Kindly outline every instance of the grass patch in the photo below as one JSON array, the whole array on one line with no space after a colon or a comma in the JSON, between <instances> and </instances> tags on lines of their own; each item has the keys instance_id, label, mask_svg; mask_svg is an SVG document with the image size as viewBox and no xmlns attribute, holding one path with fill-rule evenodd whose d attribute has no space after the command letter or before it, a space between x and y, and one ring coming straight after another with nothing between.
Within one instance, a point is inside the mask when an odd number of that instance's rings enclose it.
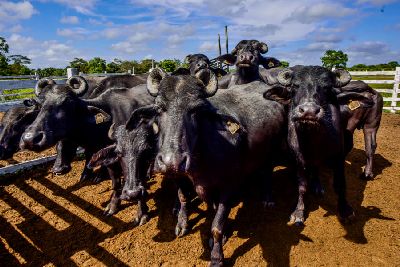
<instances>
[{"instance_id":1,"label":"grass patch","mask_svg":"<svg viewBox=\"0 0 400 267\"><path fill-rule=\"evenodd\" d=\"M22 89L9 89L3 90L3 94L0 99L0 102L15 100L21 99L30 98L35 96L33 88L24 88ZM20 95L15 95L15 94L19 94Z\"/></svg>"},{"instance_id":2,"label":"grass patch","mask_svg":"<svg viewBox=\"0 0 400 267\"><path fill-rule=\"evenodd\" d=\"M394 75L376 75L360 76L352 75L352 79L355 80L394 80Z\"/></svg>"}]
</instances>

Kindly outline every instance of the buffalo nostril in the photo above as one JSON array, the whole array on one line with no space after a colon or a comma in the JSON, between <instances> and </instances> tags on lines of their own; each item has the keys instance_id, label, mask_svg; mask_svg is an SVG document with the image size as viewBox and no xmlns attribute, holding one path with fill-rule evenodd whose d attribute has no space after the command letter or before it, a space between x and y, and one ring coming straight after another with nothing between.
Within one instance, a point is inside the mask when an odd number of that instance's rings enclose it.
<instances>
[{"instance_id":1,"label":"buffalo nostril","mask_svg":"<svg viewBox=\"0 0 400 267\"><path fill-rule=\"evenodd\" d=\"M161 154L158 154L156 158L156 160L159 166L161 166L165 165L164 160L163 162L163 158Z\"/></svg>"},{"instance_id":2,"label":"buffalo nostril","mask_svg":"<svg viewBox=\"0 0 400 267\"><path fill-rule=\"evenodd\" d=\"M240 60L244 60L245 56L244 58L244 55L240 55Z\"/></svg>"},{"instance_id":3,"label":"buffalo nostril","mask_svg":"<svg viewBox=\"0 0 400 267\"><path fill-rule=\"evenodd\" d=\"M252 55L251 56L250 54L249 59L251 62L254 58L254 56Z\"/></svg>"},{"instance_id":4,"label":"buffalo nostril","mask_svg":"<svg viewBox=\"0 0 400 267\"><path fill-rule=\"evenodd\" d=\"M299 111L300 113L304 113L304 109L301 107L299 107Z\"/></svg>"},{"instance_id":5,"label":"buffalo nostril","mask_svg":"<svg viewBox=\"0 0 400 267\"><path fill-rule=\"evenodd\" d=\"M187 172L190 166L190 158L186 153L182 158L179 166L180 170L184 172Z\"/></svg>"},{"instance_id":6,"label":"buffalo nostril","mask_svg":"<svg viewBox=\"0 0 400 267\"><path fill-rule=\"evenodd\" d=\"M39 143L43 140L44 136L43 132L39 132L33 139L32 142L33 144L37 144Z\"/></svg>"},{"instance_id":7,"label":"buffalo nostril","mask_svg":"<svg viewBox=\"0 0 400 267\"><path fill-rule=\"evenodd\" d=\"M315 113L316 115L320 113L321 109L322 108L318 107L315 109Z\"/></svg>"}]
</instances>

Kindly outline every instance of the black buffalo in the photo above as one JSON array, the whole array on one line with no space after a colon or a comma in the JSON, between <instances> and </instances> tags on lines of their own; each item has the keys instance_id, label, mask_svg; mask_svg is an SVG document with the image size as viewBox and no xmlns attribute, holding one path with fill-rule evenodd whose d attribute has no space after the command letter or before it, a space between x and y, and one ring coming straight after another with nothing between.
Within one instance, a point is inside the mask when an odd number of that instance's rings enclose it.
<instances>
[{"instance_id":1,"label":"black buffalo","mask_svg":"<svg viewBox=\"0 0 400 267\"><path fill-rule=\"evenodd\" d=\"M269 47L265 43L254 40L241 40L231 52L232 53L223 55L217 58L220 61L230 65L236 65L236 71L220 78L219 82L219 88L228 88L234 85L243 84L258 80L261 81L264 79L260 76L259 65L263 66L267 69L278 67L281 65L279 60L271 57L263 57L261 54L267 53Z\"/></svg>"},{"instance_id":2,"label":"black buffalo","mask_svg":"<svg viewBox=\"0 0 400 267\"><path fill-rule=\"evenodd\" d=\"M19 141L21 137L27 126L31 124L34 120L39 112L41 106L33 99L23 100L23 105L12 107L5 113L1 121L0 126L0 159L6 159L11 157L19 148Z\"/></svg>"},{"instance_id":3,"label":"black buffalo","mask_svg":"<svg viewBox=\"0 0 400 267\"><path fill-rule=\"evenodd\" d=\"M62 140L69 140L74 143L85 148L86 163L90 160L93 154L113 142L108 137L108 131L112 122L117 126L125 124L133 110L141 106L152 103L155 99L147 93L146 85L139 86L132 88L110 88L97 97L92 99L83 99L79 97L87 92L87 82L82 78L77 76L68 80L67 85L62 85L48 84L39 88L41 88L37 94L39 98L42 98L42 107L35 121L28 128L23 135L21 139L21 147L33 150L41 150L55 144L55 142ZM113 183L113 193L111 201L106 210L106 215L111 215L117 211L119 202L120 186L120 168L116 167L109 167L109 173ZM93 172L85 166L82 175L81 180L85 178L87 174ZM94 114L98 115L106 121L96 120ZM75 89L73 83L79 84L79 88Z\"/></svg>"},{"instance_id":4,"label":"black buffalo","mask_svg":"<svg viewBox=\"0 0 400 267\"><path fill-rule=\"evenodd\" d=\"M279 93L272 94L274 90L269 91L263 96L280 101L290 101L288 117L288 135L287 142L297 162L297 175L299 186L299 196L297 206L290 219L291 223L302 224L304 220L304 206L303 197L307 189L307 176L310 175L313 180L317 180L318 169L327 162L334 172L334 188L338 198L338 210L340 218L344 220L350 219L355 216L353 210L346 200L346 185L344 169L345 152L344 137L345 126L341 120L340 109L336 89L344 86L350 82L351 76L347 71L342 70L330 71L325 68L317 66L297 66L283 70L277 75L278 80L286 89L279 88ZM280 98L274 98L280 94Z\"/></svg>"},{"instance_id":5,"label":"black buffalo","mask_svg":"<svg viewBox=\"0 0 400 267\"><path fill-rule=\"evenodd\" d=\"M144 119L156 118L159 130L158 153L154 162L156 172L164 173L174 178L178 186L178 194L181 206L175 231L177 237L188 232L188 193L193 185L199 197L217 209L212 225L213 248L211 254L211 265L221 265L223 261L222 241L224 234L224 226L232 204L237 194L241 192L242 185L248 182L247 177L262 167L268 169L269 176L272 172L272 160L281 143L285 121L285 113L282 105L274 101L266 101L260 93L268 89L266 83L258 82L238 86L230 90L225 90L217 93L217 80L214 74L208 70L202 70L194 76L169 76L160 69L156 69L150 74L148 86L149 93L157 97L155 105L137 109L132 115L132 121L136 123Z\"/></svg>"},{"instance_id":6,"label":"black buffalo","mask_svg":"<svg viewBox=\"0 0 400 267\"><path fill-rule=\"evenodd\" d=\"M376 135L379 128L382 114L383 104L383 98L380 94L365 83L361 81L351 81L349 84L341 88L338 88L337 97L341 104L340 106L341 118L344 123L346 123L345 130L345 150L346 154L353 148L353 136L355 129L362 129L364 134L365 151L366 151L367 160L365 168L361 178L368 180L374 178L373 169L373 159L377 145Z\"/></svg>"},{"instance_id":7,"label":"black buffalo","mask_svg":"<svg viewBox=\"0 0 400 267\"><path fill-rule=\"evenodd\" d=\"M129 119L126 125L121 125L116 128L112 127L110 134L112 138L116 143L100 150L94 154L88 165L89 169L100 166L109 166L118 162L120 163L122 168L125 181L120 199L125 200L137 200L138 209L134 220L135 224L142 225L148 221L148 208L146 204L147 197L146 184L152 173L152 168L156 151L156 136L158 132L158 128L152 120L141 120L138 125L132 125L133 121Z\"/></svg>"}]
</instances>

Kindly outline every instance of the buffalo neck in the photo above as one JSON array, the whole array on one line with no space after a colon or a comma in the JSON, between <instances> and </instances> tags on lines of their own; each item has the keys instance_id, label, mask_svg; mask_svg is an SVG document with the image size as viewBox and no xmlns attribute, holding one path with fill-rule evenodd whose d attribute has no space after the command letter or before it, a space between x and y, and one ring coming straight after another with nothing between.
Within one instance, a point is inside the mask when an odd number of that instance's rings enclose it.
<instances>
[{"instance_id":1,"label":"buffalo neck","mask_svg":"<svg viewBox=\"0 0 400 267\"><path fill-rule=\"evenodd\" d=\"M259 74L259 70L258 66L256 67L252 66L254 67L238 67L237 69L237 73L238 77L237 84L244 84L252 82L257 80L261 80L261 78Z\"/></svg>"}]
</instances>

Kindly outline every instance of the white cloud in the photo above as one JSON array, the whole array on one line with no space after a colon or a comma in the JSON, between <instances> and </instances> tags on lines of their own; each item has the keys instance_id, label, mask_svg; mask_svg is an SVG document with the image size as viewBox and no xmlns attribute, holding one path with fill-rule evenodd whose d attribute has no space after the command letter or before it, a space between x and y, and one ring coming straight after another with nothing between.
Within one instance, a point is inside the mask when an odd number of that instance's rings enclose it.
<instances>
[{"instance_id":1,"label":"white cloud","mask_svg":"<svg viewBox=\"0 0 400 267\"><path fill-rule=\"evenodd\" d=\"M64 5L70 8L75 10L80 13L87 15L94 15L93 9L98 1L99 0L40 0L38 1L45 2L52 2Z\"/></svg>"},{"instance_id":2,"label":"white cloud","mask_svg":"<svg viewBox=\"0 0 400 267\"><path fill-rule=\"evenodd\" d=\"M217 42L213 43L213 42L206 41L202 43L199 47L199 51L204 53L211 52L216 52L218 50L218 46Z\"/></svg>"},{"instance_id":3,"label":"white cloud","mask_svg":"<svg viewBox=\"0 0 400 267\"><path fill-rule=\"evenodd\" d=\"M21 2L17 2L17 3L9 1L0 1L0 21L2 22L15 21L27 19L31 18L31 16L37 12L31 3L27 1Z\"/></svg>"},{"instance_id":4,"label":"white cloud","mask_svg":"<svg viewBox=\"0 0 400 267\"><path fill-rule=\"evenodd\" d=\"M308 24L319 21L329 18L339 18L347 16L355 13L355 10L348 8L342 6L342 5L335 3L324 2L320 3L313 3L307 6L302 6L295 9L287 20L290 21L296 21L304 24Z\"/></svg>"},{"instance_id":5,"label":"white cloud","mask_svg":"<svg viewBox=\"0 0 400 267\"><path fill-rule=\"evenodd\" d=\"M79 22L79 18L76 16L65 16L60 19L61 24L62 23L67 24L78 24Z\"/></svg>"},{"instance_id":6,"label":"white cloud","mask_svg":"<svg viewBox=\"0 0 400 267\"><path fill-rule=\"evenodd\" d=\"M56 31L57 35L72 39L90 39L91 37L91 32L84 28L78 27L74 27L76 28L72 28L58 29Z\"/></svg>"},{"instance_id":7,"label":"white cloud","mask_svg":"<svg viewBox=\"0 0 400 267\"><path fill-rule=\"evenodd\" d=\"M64 67L75 57L81 57L80 52L74 48L66 44L53 40L40 41L36 40L31 37L27 36L23 36L18 34L13 34L8 38L8 42L10 46L10 54L21 54L27 56L32 59L31 67L35 68L38 67Z\"/></svg>"}]
</instances>

